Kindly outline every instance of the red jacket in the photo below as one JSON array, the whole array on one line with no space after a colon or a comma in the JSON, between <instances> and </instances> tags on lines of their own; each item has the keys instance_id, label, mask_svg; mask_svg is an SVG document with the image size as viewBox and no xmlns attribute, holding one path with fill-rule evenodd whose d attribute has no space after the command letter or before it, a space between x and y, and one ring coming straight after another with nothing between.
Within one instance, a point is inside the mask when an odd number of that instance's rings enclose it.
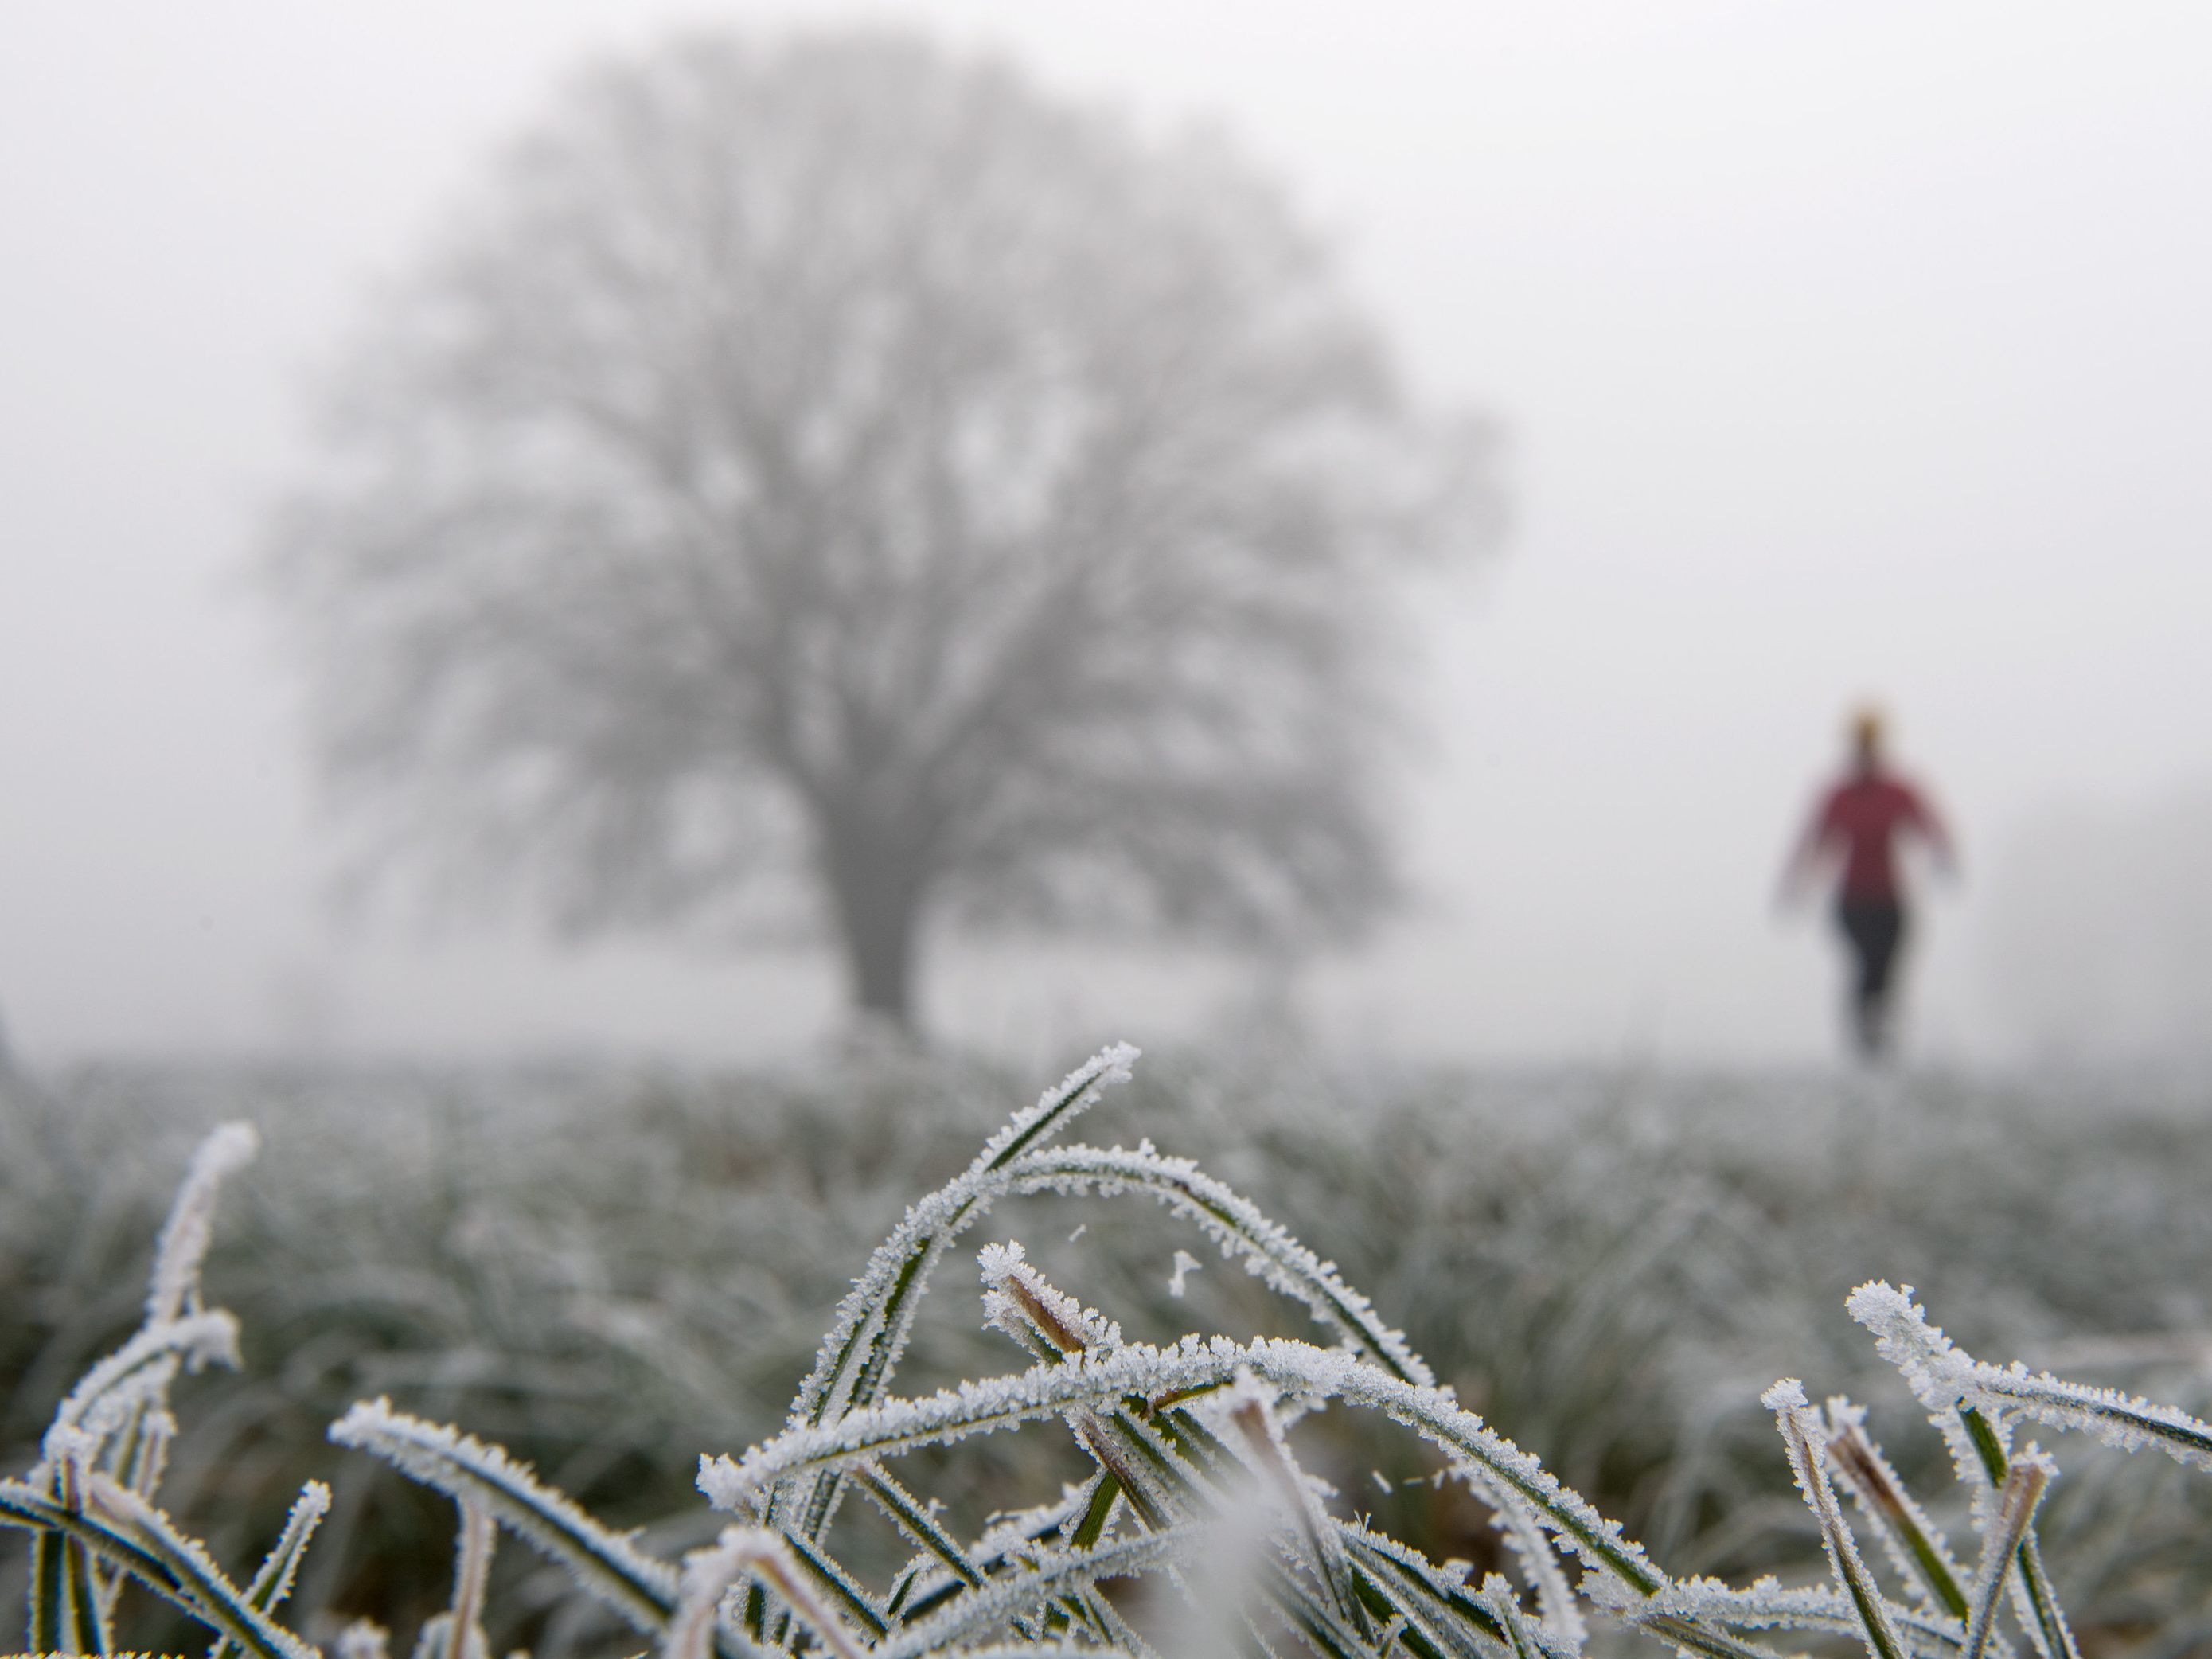
<instances>
[{"instance_id":1,"label":"red jacket","mask_svg":"<svg viewBox=\"0 0 2212 1659\"><path fill-rule=\"evenodd\" d=\"M1900 831L1919 834L1946 860L1950 854L1949 839L1942 823L1914 789L1899 779L1875 771L1855 773L1831 789L1820 805L1806 841L1805 859L1840 850L1843 862L1840 895L1847 901L1894 902L1900 895L1894 850Z\"/></svg>"}]
</instances>

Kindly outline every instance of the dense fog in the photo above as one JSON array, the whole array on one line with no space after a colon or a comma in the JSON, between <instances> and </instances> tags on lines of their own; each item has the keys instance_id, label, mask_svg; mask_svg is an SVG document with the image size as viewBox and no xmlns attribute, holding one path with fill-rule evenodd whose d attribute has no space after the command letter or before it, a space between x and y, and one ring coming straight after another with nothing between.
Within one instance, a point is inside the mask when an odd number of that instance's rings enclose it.
<instances>
[{"instance_id":1,"label":"dense fog","mask_svg":"<svg viewBox=\"0 0 2212 1659\"><path fill-rule=\"evenodd\" d=\"M1774 883L1863 699L1888 710L1895 753L1955 830L1962 878L1923 884L1907 980L1907 1051L1933 1060L2192 1056L2212 1031L2212 701L2211 475L2199 453L2212 417L2211 21L2193 7L1956 6L1127 4L1094 9L925 0L855 12L1006 55L1053 94L1128 112L1146 132L1213 123L1335 241L1347 283L1426 403L1493 419L1510 530L1492 551L1416 577L1403 683L1421 734L1390 787L1413 883L1397 919L1358 951L1258 969L1233 953L990 939L937 952L921 999L930 1027L1033 1063L1103 1036L1200 1034L1301 1009L1326 1042L1370 1051L1494 1059L1792 1060L1835 1052L1840 970L1820 902L1777 914ZM500 149L577 67L690 25L823 23L840 8L572 4L43 8L0 27L0 1020L33 1062L116 1053L651 1051L722 1057L793 1052L836 1025L840 991L829 955L804 946L729 952L655 936L557 949L532 927L331 906L335 816L314 791L296 663L248 568L307 442L309 392Z\"/></svg>"}]
</instances>

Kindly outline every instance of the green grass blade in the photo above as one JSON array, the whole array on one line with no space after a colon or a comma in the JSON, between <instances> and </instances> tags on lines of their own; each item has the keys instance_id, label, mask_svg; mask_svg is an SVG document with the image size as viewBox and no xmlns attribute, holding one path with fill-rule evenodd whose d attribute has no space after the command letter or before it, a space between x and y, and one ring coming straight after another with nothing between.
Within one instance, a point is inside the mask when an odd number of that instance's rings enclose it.
<instances>
[{"instance_id":1,"label":"green grass blade","mask_svg":"<svg viewBox=\"0 0 2212 1659\"><path fill-rule=\"evenodd\" d=\"M1982 1560L1968 1613L1963 1659L1985 1659L1991 1639L1996 1607L2055 1469L2048 1460L2032 1451L2014 1460L2000 1492L1998 1506L1985 1531Z\"/></svg>"},{"instance_id":2,"label":"green grass blade","mask_svg":"<svg viewBox=\"0 0 2212 1659\"><path fill-rule=\"evenodd\" d=\"M1805 1399L1802 1386L1794 1379L1784 1379L1762 1395L1762 1402L1774 1412L1798 1486L1819 1524L1834 1577L1844 1590L1860 1624L1863 1638L1873 1659L1908 1659L1908 1651L1875 1583L1860 1555L1826 1472L1824 1425Z\"/></svg>"},{"instance_id":3,"label":"green grass blade","mask_svg":"<svg viewBox=\"0 0 2212 1659\"><path fill-rule=\"evenodd\" d=\"M1036 1561L997 1576L935 1615L895 1632L881 1646L882 1659L921 1659L954 1647L966 1638L982 1634L1022 1613L1104 1579L1160 1571L1174 1564L1197 1536L1194 1528L1183 1528L1115 1540L1092 1551L1048 1551Z\"/></svg>"},{"instance_id":4,"label":"green grass blade","mask_svg":"<svg viewBox=\"0 0 2212 1659\"><path fill-rule=\"evenodd\" d=\"M1225 1253L1239 1257L1273 1289L1304 1304L1313 1315L1378 1368L1414 1386L1432 1386L1434 1375L1399 1332L1384 1322L1364 1297L1291 1235L1228 1186L1206 1174L1190 1160L1167 1158L1144 1149L1134 1152L1076 1146L1036 1152L1021 1161L1015 1192L1088 1190L1149 1196L1200 1225Z\"/></svg>"},{"instance_id":5,"label":"green grass blade","mask_svg":"<svg viewBox=\"0 0 2212 1659\"><path fill-rule=\"evenodd\" d=\"M984 1576L957 1540L939 1523L925 1504L917 1500L878 1466L864 1467L856 1477L860 1487L914 1543L940 1563L951 1575L972 1587L981 1583Z\"/></svg>"},{"instance_id":6,"label":"green grass blade","mask_svg":"<svg viewBox=\"0 0 2212 1659\"><path fill-rule=\"evenodd\" d=\"M166 1585L182 1595L191 1611L252 1659L320 1659L315 1649L270 1620L223 1574L198 1542L181 1532L164 1514L133 1492L97 1476L89 1480L85 1516L104 1532L131 1541L138 1555L157 1561L164 1572L156 1589Z\"/></svg>"},{"instance_id":7,"label":"green grass blade","mask_svg":"<svg viewBox=\"0 0 2212 1659\"><path fill-rule=\"evenodd\" d=\"M2014 1553L2014 1594L2025 1629L2043 1659L2081 1659L2079 1649L2045 1570L2032 1522ZM2008 1477L2012 1462L1997 1430L1985 1413L1974 1406L1961 1406L1955 1416L1992 1490L2002 1491Z\"/></svg>"},{"instance_id":8,"label":"green grass blade","mask_svg":"<svg viewBox=\"0 0 2212 1659\"><path fill-rule=\"evenodd\" d=\"M1900 1567L1921 1583L1927 1604L1964 1623L1970 1613L1961 1572L1943 1538L1905 1488L1876 1444L1866 1435L1858 1410L1840 1400L1830 1401L1827 1450L1831 1465L1870 1523L1877 1528Z\"/></svg>"},{"instance_id":9,"label":"green grass blade","mask_svg":"<svg viewBox=\"0 0 2212 1659\"><path fill-rule=\"evenodd\" d=\"M676 1611L678 1592L677 1569L642 1554L625 1539L605 1528L566 1497L547 1487L499 1448L392 1410L386 1401L359 1403L328 1431L333 1442L368 1452L457 1500L466 1497L480 1503L500 1522L568 1569L580 1586L641 1631L659 1634ZM716 1648L729 1659L748 1659L751 1647L726 1625L717 1625Z\"/></svg>"},{"instance_id":10,"label":"green grass blade","mask_svg":"<svg viewBox=\"0 0 2212 1659\"><path fill-rule=\"evenodd\" d=\"M301 1557L331 1504L331 1488L319 1481L308 1481L290 1510L283 1530L246 1589L246 1601L265 1614L272 1613L289 1593ZM236 1646L225 1636L210 1647L208 1659L236 1659Z\"/></svg>"},{"instance_id":11,"label":"green grass blade","mask_svg":"<svg viewBox=\"0 0 2212 1659\"><path fill-rule=\"evenodd\" d=\"M1406 1425L1516 1497L1583 1559L1640 1597L1657 1595L1668 1579L1582 1498L1440 1390L1414 1388L1349 1354L1269 1338L1243 1346L1219 1338L1164 1350L1133 1344L1106 1357L1042 1366L1013 1376L968 1382L922 1399L891 1401L827 1425L791 1429L737 1459L703 1459L699 1484L719 1508L750 1508L755 1494L794 1475L880 1459L899 1452L1139 1395L1161 1406L1229 1385L1242 1368L1289 1396L1336 1399L1379 1412Z\"/></svg>"},{"instance_id":12,"label":"green grass blade","mask_svg":"<svg viewBox=\"0 0 2212 1659\"><path fill-rule=\"evenodd\" d=\"M1138 1050L1119 1043L1093 1056L993 1137L965 1173L912 1207L900 1227L877 1249L844 1301L791 1408L793 1419L818 1425L881 1398L908 1340L914 1312L935 1265L951 1242L978 1220L1011 1183L1007 1165L1060 1130L1114 1085L1127 1079ZM820 1539L834 1515L842 1489L841 1474L809 1479L799 1491L764 1492L757 1514L766 1526ZM746 1622L757 1632L763 1617L757 1596L749 1598Z\"/></svg>"}]
</instances>

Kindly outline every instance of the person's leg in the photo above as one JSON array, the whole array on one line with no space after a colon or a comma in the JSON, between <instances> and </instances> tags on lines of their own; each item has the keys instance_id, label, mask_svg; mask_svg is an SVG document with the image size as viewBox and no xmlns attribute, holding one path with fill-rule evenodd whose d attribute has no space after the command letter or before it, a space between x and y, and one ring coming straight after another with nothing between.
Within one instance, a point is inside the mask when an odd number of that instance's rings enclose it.
<instances>
[{"instance_id":1,"label":"person's leg","mask_svg":"<svg viewBox=\"0 0 2212 1659\"><path fill-rule=\"evenodd\" d=\"M1889 995L1895 956L1902 932L1902 913L1893 902L1852 899L1838 902L1838 922L1851 949L1855 967L1850 999L1850 1023L1855 1042L1862 1055L1871 1060L1883 1053L1887 1039Z\"/></svg>"},{"instance_id":2,"label":"person's leg","mask_svg":"<svg viewBox=\"0 0 2212 1659\"><path fill-rule=\"evenodd\" d=\"M1871 1054L1869 993L1871 965L1862 907L1850 900L1838 898L1835 914L1836 925L1849 951L1851 969L1846 1001L1846 1024L1853 1043L1862 1054Z\"/></svg>"},{"instance_id":3,"label":"person's leg","mask_svg":"<svg viewBox=\"0 0 2212 1659\"><path fill-rule=\"evenodd\" d=\"M1892 902L1864 905L1860 923L1863 972L1860 990L1863 1027L1862 1047L1869 1056L1880 1055L1889 1044L1895 967L1905 930L1905 916L1900 906Z\"/></svg>"}]
</instances>

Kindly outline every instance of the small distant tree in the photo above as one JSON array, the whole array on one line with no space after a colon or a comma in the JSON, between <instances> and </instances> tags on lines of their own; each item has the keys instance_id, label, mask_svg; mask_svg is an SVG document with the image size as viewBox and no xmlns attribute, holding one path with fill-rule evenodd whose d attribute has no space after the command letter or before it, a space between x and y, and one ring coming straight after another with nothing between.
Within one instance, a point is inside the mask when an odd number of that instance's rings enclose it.
<instances>
[{"instance_id":1,"label":"small distant tree","mask_svg":"<svg viewBox=\"0 0 2212 1659\"><path fill-rule=\"evenodd\" d=\"M368 867L441 871L459 890L516 893L567 932L775 920L778 878L840 941L859 1007L910 1023L918 945L935 921L1109 924L1241 939L1341 933L1377 914L1393 888L1376 782L1382 575L1429 536L1437 489L1470 451L1410 411L1376 334L1341 295L1322 249L1270 188L1212 141L1150 142L1106 116L1047 101L1001 64L956 59L912 39L865 34L758 45L700 37L579 80L503 161L423 266L386 294L334 386L319 462L281 520L270 581L304 633L325 773L368 832Z\"/></svg>"}]
</instances>

